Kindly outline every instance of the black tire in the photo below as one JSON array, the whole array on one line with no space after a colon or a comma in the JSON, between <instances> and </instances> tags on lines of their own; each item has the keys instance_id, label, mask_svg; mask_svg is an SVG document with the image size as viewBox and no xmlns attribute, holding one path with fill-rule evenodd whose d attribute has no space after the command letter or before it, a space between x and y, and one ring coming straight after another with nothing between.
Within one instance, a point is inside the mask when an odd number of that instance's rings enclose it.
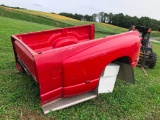
<instances>
[{"instance_id":1,"label":"black tire","mask_svg":"<svg viewBox=\"0 0 160 120\"><path fill-rule=\"evenodd\" d=\"M151 53L150 60L149 68L152 68L150 69L154 68L155 64L156 66L157 58L157 54L155 53Z\"/></svg>"}]
</instances>

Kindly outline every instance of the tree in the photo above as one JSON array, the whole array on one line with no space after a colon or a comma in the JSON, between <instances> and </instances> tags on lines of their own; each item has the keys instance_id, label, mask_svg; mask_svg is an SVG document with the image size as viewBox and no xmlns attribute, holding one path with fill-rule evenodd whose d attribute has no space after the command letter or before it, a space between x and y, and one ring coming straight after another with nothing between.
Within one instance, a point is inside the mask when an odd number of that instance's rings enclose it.
<instances>
[{"instance_id":1,"label":"tree","mask_svg":"<svg viewBox=\"0 0 160 120\"><path fill-rule=\"evenodd\" d=\"M109 13L109 22L107 23L112 24L113 14L111 13Z\"/></svg>"},{"instance_id":2,"label":"tree","mask_svg":"<svg viewBox=\"0 0 160 120\"><path fill-rule=\"evenodd\" d=\"M93 17L88 15L85 15L84 18L85 21L93 21Z\"/></svg>"},{"instance_id":3,"label":"tree","mask_svg":"<svg viewBox=\"0 0 160 120\"><path fill-rule=\"evenodd\" d=\"M104 22L104 18L105 20L104 15L106 13L103 12L98 13L97 15L99 22Z\"/></svg>"},{"instance_id":4,"label":"tree","mask_svg":"<svg viewBox=\"0 0 160 120\"><path fill-rule=\"evenodd\" d=\"M121 14L115 14L112 19L112 24L122 27L126 26L125 25L125 15L124 17L123 13L119 13Z\"/></svg>"},{"instance_id":5,"label":"tree","mask_svg":"<svg viewBox=\"0 0 160 120\"><path fill-rule=\"evenodd\" d=\"M79 20L89 21L93 21L96 22L96 21L100 22L107 23L122 27L127 28L128 28L132 25L137 25L149 27L153 30L159 30L160 32L160 21L158 21L154 19L152 19L148 17L143 17L139 18L135 16L133 17L132 17L128 15L124 15L123 13L116 14L100 12L98 14L94 13L94 14L90 16L91 15L83 15L79 14L75 13L77 14L67 13L60 13L60 15L62 15L73 18Z\"/></svg>"},{"instance_id":6,"label":"tree","mask_svg":"<svg viewBox=\"0 0 160 120\"><path fill-rule=\"evenodd\" d=\"M98 15L94 13L92 16L93 23L94 22L96 22L97 16Z\"/></svg>"},{"instance_id":7,"label":"tree","mask_svg":"<svg viewBox=\"0 0 160 120\"><path fill-rule=\"evenodd\" d=\"M109 22L109 14L105 13L104 14L104 21L102 22L107 23Z\"/></svg>"}]
</instances>

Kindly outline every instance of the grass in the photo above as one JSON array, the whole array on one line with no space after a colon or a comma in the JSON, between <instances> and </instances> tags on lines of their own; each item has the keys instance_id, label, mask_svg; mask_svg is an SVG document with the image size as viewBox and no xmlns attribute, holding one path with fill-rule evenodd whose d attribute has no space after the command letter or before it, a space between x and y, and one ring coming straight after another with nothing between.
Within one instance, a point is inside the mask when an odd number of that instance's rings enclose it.
<instances>
[{"instance_id":1,"label":"grass","mask_svg":"<svg viewBox=\"0 0 160 120\"><path fill-rule=\"evenodd\" d=\"M110 35L117 34L119 33L128 31L128 29L123 28L108 24L94 22L82 21L77 20L63 16L56 14L49 13L45 12L32 10L22 9L9 8L9 7L0 6L0 16L9 17L9 18L18 19L22 20L36 23L43 24L51 26L62 27L73 26L77 25L90 24L92 23L95 24L96 28L96 32L100 34ZM160 37L160 32L156 31L153 31L151 35L151 37Z\"/></svg>"},{"instance_id":2,"label":"grass","mask_svg":"<svg viewBox=\"0 0 160 120\"><path fill-rule=\"evenodd\" d=\"M77 24L78 21L79 23L79 20L74 19L67 17L56 14L53 14L41 11L30 10L20 9L15 9L16 11L20 11L26 13L34 15L42 16L47 18L56 20L68 23L69 24Z\"/></svg>"},{"instance_id":3,"label":"grass","mask_svg":"<svg viewBox=\"0 0 160 120\"><path fill-rule=\"evenodd\" d=\"M96 27L96 31L101 34L105 34L110 35L119 33L127 31L125 28L123 28L115 26L109 24L99 23L94 22L82 21L77 20L63 16L55 14L53 14L45 12L40 11L28 10L20 9L16 9L14 10L19 11L33 15L46 17L47 18L60 21L62 23L68 24L71 25L76 25L89 24L94 23Z\"/></svg>"},{"instance_id":4,"label":"grass","mask_svg":"<svg viewBox=\"0 0 160 120\"><path fill-rule=\"evenodd\" d=\"M12 120L25 120L29 119L36 120L50 120L56 119L61 120L65 119L74 120L80 119L81 120L87 119L86 120L94 119L97 120L110 119L114 119L145 120L156 120L160 119L160 77L159 73L160 69L160 62L159 58L157 64L154 69L146 69L149 75L149 77L144 74L140 68L135 68L135 72L136 84L129 84L122 81L117 81L115 87L114 92L109 94L102 94L97 98L65 109L54 112L44 115L39 105L39 90L38 86L32 77L26 75L18 72L15 68L15 63L13 54L12 47L10 40L10 35L14 34L27 32L36 31L55 28L55 26L50 26L16 20L8 18L0 17L0 27L1 25L0 34L0 92L0 120ZM106 30L110 28L112 33L122 32L124 30L113 26L100 24L98 30ZM160 56L160 44L155 44L154 42L153 47L154 51ZM96 32L96 37L106 36L106 33L100 32Z\"/></svg>"},{"instance_id":5,"label":"grass","mask_svg":"<svg viewBox=\"0 0 160 120\"><path fill-rule=\"evenodd\" d=\"M160 32L158 31L152 31L151 36L152 37L160 37Z\"/></svg>"},{"instance_id":6,"label":"grass","mask_svg":"<svg viewBox=\"0 0 160 120\"><path fill-rule=\"evenodd\" d=\"M105 36L107 35L111 35L127 31L127 29L115 26L108 24L94 22L82 21L77 20L63 16L58 15L40 11L27 10L23 9L17 9L11 8L0 6L0 16L9 17L9 18L18 19L31 22L42 24L53 26L59 27L63 27L79 25L88 24L95 24L96 28L96 32L101 34L105 34Z\"/></svg>"},{"instance_id":7,"label":"grass","mask_svg":"<svg viewBox=\"0 0 160 120\"><path fill-rule=\"evenodd\" d=\"M44 16L29 14L26 12L19 11L16 9L6 7L0 6L0 16L5 17L7 17L15 19L27 21L35 23L43 24L51 26L64 27L70 26L71 25L55 20L56 19L51 19Z\"/></svg>"}]
</instances>

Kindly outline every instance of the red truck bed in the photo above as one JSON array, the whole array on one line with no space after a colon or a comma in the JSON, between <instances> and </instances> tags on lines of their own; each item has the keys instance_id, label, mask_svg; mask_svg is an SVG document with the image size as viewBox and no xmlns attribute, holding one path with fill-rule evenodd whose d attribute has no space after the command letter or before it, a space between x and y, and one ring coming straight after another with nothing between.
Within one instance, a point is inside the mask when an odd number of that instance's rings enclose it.
<instances>
[{"instance_id":1,"label":"red truck bed","mask_svg":"<svg viewBox=\"0 0 160 120\"><path fill-rule=\"evenodd\" d=\"M27 73L32 75L35 80L39 83L40 91L40 96L41 104L43 105L51 101L61 98L65 98L89 92L94 90L98 87L99 79L105 68L109 63L114 62L118 62L123 63L129 65L131 70L124 70L123 65L121 65L119 74L120 78L130 81L129 79L134 80L134 75L131 67L135 67L137 63L139 58L140 44L141 39L139 36L139 32L133 31L128 32L117 35L101 38L94 40L94 24L91 25L87 25L56 29L57 30L52 30L36 32L14 35L11 38L16 62L16 66L19 71L26 71ZM129 75L132 74L131 77L125 74L127 71Z\"/></svg>"}]
</instances>

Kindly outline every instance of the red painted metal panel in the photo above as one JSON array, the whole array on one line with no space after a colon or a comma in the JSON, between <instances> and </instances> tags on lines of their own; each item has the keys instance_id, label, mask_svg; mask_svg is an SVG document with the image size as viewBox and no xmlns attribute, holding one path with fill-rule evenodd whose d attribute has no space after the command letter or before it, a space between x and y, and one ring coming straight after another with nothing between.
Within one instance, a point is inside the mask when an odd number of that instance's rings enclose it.
<instances>
[{"instance_id":1,"label":"red painted metal panel","mask_svg":"<svg viewBox=\"0 0 160 120\"><path fill-rule=\"evenodd\" d=\"M69 97L75 95L81 94L87 92L88 92L95 89L97 86L99 82L99 78L91 81L89 81L89 80L83 83L79 84L75 84L74 86L64 87L63 90L63 97L66 98L64 97Z\"/></svg>"},{"instance_id":2,"label":"red painted metal panel","mask_svg":"<svg viewBox=\"0 0 160 120\"><path fill-rule=\"evenodd\" d=\"M40 95L41 101L41 105L45 104L46 103L51 102L51 101L62 97L62 87L61 87L57 89L52 89L52 90L44 94L42 94Z\"/></svg>"},{"instance_id":3,"label":"red painted metal panel","mask_svg":"<svg viewBox=\"0 0 160 120\"><path fill-rule=\"evenodd\" d=\"M25 66L34 78L36 78L38 83L39 83L40 90L41 104L43 104L57 98L62 97L62 66L61 62L65 59L71 54L75 53L76 52L72 50L67 49L69 48L63 49L64 46L70 47L68 46L70 45L79 43L83 41L94 39L94 25L84 25L86 26L82 26L60 29L45 31L36 32L12 36L12 41L15 54L15 58L17 62L18 57L23 62ZM57 51L57 48L61 48L62 49ZM66 53L67 51L68 50L68 54Z\"/></svg>"},{"instance_id":4,"label":"red painted metal panel","mask_svg":"<svg viewBox=\"0 0 160 120\"><path fill-rule=\"evenodd\" d=\"M67 59L63 62L64 70L64 77L63 81L64 87L71 86L78 84L84 83L85 81L90 80L98 79L103 71L106 65L117 59L121 57L128 57L130 60L130 64L131 64L138 61L138 59L140 48L140 40L139 36L136 36L125 34L123 36L116 38L105 38L100 41L102 41L101 44L96 45L81 52ZM130 40L127 39L130 38Z\"/></svg>"},{"instance_id":5,"label":"red painted metal panel","mask_svg":"<svg viewBox=\"0 0 160 120\"><path fill-rule=\"evenodd\" d=\"M40 52L55 48L60 47L64 46L63 45L67 45L66 46L74 43L75 45L75 40L77 44L77 42L81 42L81 41L94 39L94 25L87 25L83 26L74 27L66 28L61 28L59 29L46 31L34 32L26 34L22 34L16 35L17 38L28 46L33 50L36 52ZM56 46L55 44L60 41L63 42L62 45Z\"/></svg>"},{"instance_id":6,"label":"red painted metal panel","mask_svg":"<svg viewBox=\"0 0 160 120\"><path fill-rule=\"evenodd\" d=\"M16 63L18 58L22 61L31 74L36 79L39 84L41 104L43 104L55 99L62 97L66 97L83 93L89 91L93 90L98 84L99 78L105 66L114 60L121 57L128 57L130 60L130 64L134 67L137 63L139 54L140 46L140 39L138 31L133 31L117 35L110 36L105 38L101 38L93 41L94 37L94 25L85 25L83 26L79 26L67 28L45 31L22 34L12 36L12 42L15 55Z\"/></svg>"},{"instance_id":7,"label":"red painted metal panel","mask_svg":"<svg viewBox=\"0 0 160 120\"><path fill-rule=\"evenodd\" d=\"M31 53L30 55L30 53L26 48L22 46L22 44L17 41L14 42L15 48L15 50L17 54L18 59L20 59L26 67L27 70L31 72L30 73L37 82L36 75L36 69L34 68L36 68L34 59L32 55Z\"/></svg>"}]
</instances>

